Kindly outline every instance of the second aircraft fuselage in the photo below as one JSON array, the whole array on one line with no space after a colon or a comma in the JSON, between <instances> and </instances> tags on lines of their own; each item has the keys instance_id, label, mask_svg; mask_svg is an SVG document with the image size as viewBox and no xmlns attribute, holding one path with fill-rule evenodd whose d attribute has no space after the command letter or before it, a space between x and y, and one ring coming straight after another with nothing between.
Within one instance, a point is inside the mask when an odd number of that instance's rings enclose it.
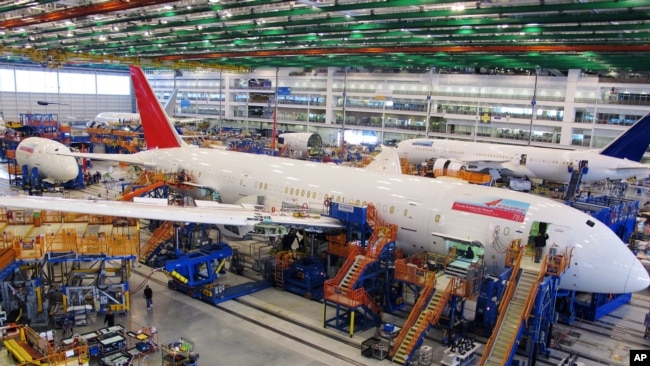
<instances>
[{"instance_id":1,"label":"second aircraft fuselage","mask_svg":"<svg viewBox=\"0 0 650 366\"><path fill-rule=\"evenodd\" d=\"M438 158L451 159L458 161L474 161L485 159L479 162L475 168L470 167L469 170L480 170L484 168L493 168L498 169L507 162L506 168L512 169L515 176L541 179L554 182L565 183L570 180L572 169L577 169L581 161L586 161L588 167L582 177L582 181L594 181L608 179L618 180L633 177L642 178L647 177L650 172L650 167L636 162L605 156L593 150L564 150L526 146L519 146L446 140L416 139L403 141L398 144L397 150L400 155L405 155L411 163L418 164L431 158Z\"/></svg>"}]
</instances>

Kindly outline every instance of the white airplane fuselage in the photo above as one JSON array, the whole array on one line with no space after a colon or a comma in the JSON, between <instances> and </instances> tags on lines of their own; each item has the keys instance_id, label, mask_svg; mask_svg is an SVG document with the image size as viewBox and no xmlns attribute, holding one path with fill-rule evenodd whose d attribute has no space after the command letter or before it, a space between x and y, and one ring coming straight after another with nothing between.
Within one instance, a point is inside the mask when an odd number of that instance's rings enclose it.
<instances>
[{"instance_id":1,"label":"white airplane fuselage","mask_svg":"<svg viewBox=\"0 0 650 366\"><path fill-rule=\"evenodd\" d=\"M308 158L314 154L320 154L322 150L322 140L319 134L303 132L293 132L291 133L284 133L279 135L278 138L282 145L286 145L292 152L291 157Z\"/></svg>"},{"instance_id":2,"label":"white airplane fuselage","mask_svg":"<svg viewBox=\"0 0 650 366\"><path fill-rule=\"evenodd\" d=\"M577 169L581 161L588 161L588 170L582 175L582 181L595 181L607 179L618 180L632 177L643 178L650 174L650 167L633 161L615 158L599 154L597 150L564 150L526 146L520 146L446 140L434 140L430 147L412 143L418 139L402 141L398 145L397 149L399 156L404 156L413 164L419 164L431 158L451 159L457 161L477 160L483 158L487 160L492 159L506 162L514 169L513 175L520 177L536 178L559 183L565 183L569 181L572 174L569 167ZM481 170L485 168L500 169L503 163L498 161L490 162L481 160L475 167L469 166L467 170Z\"/></svg>"},{"instance_id":3,"label":"white airplane fuselage","mask_svg":"<svg viewBox=\"0 0 650 366\"><path fill-rule=\"evenodd\" d=\"M115 112L103 112L98 114L94 117L92 121L109 125L116 125L122 123L140 123L140 117L139 113Z\"/></svg>"},{"instance_id":4,"label":"white airplane fuselage","mask_svg":"<svg viewBox=\"0 0 650 366\"><path fill-rule=\"evenodd\" d=\"M16 161L19 167L26 165L31 168L37 168L40 178L58 182L66 182L76 178L79 173L79 167L76 158L70 156L56 155L60 153L70 153L70 149L63 144L53 140L37 137L30 137L21 141L16 150Z\"/></svg>"},{"instance_id":5,"label":"white airplane fuselage","mask_svg":"<svg viewBox=\"0 0 650 366\"><path fill-rule=\"evenodd\" d=\"M557 245L558 253L573 247L572 265L561 280L561 287L570 290L597 292L632 292L648 286L648 275L644 267L609 228L586 214L558 202L528 194L479 186L397 174L376 172L336 165L309 162L228 151L181 147L140 151L141 159L167 171L185 170L195 178L195 183L218 190L224 203L234 203L246 196L264 196L276 198L302 206L307 205L313 211L323 211L325 200L359 205L373 203L387 222L398 225L397 239L400 246L407 254L425 251L447 254L447 249L444 237L470 241L478 240L484 245L486 266L491 274L500 274L504 268L505 249L515 238L527 242L533 222L548 222L549 246ZM502 202L501 207L494 207L494 201Z\"/></svg>"},{"instance_id":6,"label":"white airplane fuselage","mask_svg":"<svg viewBox=\"0 0 650 366\"><path fill-rule=\"evenodd\" d=\"M178 136L141 69L133 66L130 69L146 140L149 150L120 158L110 154L73 154L74 156L135 163L175 173L182 169L192 176L193 183L217 190L224 204L231 204L261 196L270 198L269 202L285 202L322 212L327 201L359 205L374 203L386 222L397 225L397 245L408 254L428 251L446 255L453 241L480 242L484 249L484 257L488 272L495 275L503 272L506 250L513 241L519 239L526 243L534 224L546 222L550 248L554 246L558 253L572 253L571 264L561 280L559 287L570 290L605 293L623 293L644 290L650 283L650 276L639 260L609 228L590 216L556 201L523 193L480 186L392 173L222 150L190 148ZM219 224L218 215L199 212L201 222ZM186 219L170 206L168 218L175 221Z\"/></svg>"}]
</instances>

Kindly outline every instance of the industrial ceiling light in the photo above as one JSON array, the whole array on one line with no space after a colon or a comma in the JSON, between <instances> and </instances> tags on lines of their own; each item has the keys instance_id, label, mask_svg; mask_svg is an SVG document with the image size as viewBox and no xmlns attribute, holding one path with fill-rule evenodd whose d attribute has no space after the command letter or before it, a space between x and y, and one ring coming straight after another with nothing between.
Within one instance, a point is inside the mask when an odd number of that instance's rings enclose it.
<instances>
[{"instance_id":1,"label":"industrial ceiling light","mask_svg":"<svg viewBox=\"0 0 650 366\"><path fill-rule=\"evenodd\" d=\"M461 11L465 10L465 6L462 4L453 4L451 8L452 11Z\"/></svg>"}]
</instances>

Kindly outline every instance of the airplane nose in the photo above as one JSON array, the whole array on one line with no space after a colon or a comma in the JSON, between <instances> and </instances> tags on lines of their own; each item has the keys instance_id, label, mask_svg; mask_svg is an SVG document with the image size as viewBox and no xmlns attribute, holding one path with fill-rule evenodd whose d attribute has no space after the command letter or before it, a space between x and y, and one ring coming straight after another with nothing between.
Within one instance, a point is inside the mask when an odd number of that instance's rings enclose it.
<instances>
[{"instance_id":1,"label":"airplane nose","mask_svg":"<svg viewBox=\"0 0 650 366\"><path fill-rule=\"evenodd\" d=\"M79 167L76 163L76 159L73 164L65 164L64 167L64 176L66 180L70 180L74 179L78 176L79 172Z\"/></svg>"},{"instance_id":2,"label":"airplane nose","mask_svg":"<svg viewBox=\"0 0 650 366\"><path fill-rule=\"evenodd\" d=\"M641 262L635 257L633 260L629 274L626 281L625 288L625 293L629 293L634 292L645 290L650 284L650 276L648 272Z\"/></svg>"}]
</instances>

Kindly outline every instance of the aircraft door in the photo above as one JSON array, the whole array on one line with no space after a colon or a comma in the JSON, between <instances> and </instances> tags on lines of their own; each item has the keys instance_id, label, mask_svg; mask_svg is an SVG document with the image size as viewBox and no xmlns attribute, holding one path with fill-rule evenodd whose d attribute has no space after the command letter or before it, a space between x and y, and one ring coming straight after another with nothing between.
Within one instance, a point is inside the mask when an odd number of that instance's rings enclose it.
<instances>
[{"instance_id":1,"label":"aircraft door","mask_svg":"<svg viewBox=\"0 0 650 366\"><path fill-rule=\"evenodd\" d=\"M240 186L243 188L247 188L248 189L253 188L254 185L253 182L252 172L246 171L245 170L242 174L240 182Z\"/></svg>"},{"instance_id":2,"label":"aircraft door","mask_svg":"<svg viewBox=\"0 0 650 366\"><path fill-rule=\"evenodd\" d=\"M570 227L554 224L549 224L546 231L550 238L547 241L547 245L544 251L543 255L556 254L564 254L567 247L574 247L574 241L571 229Z\"/></svg>"},{"instance_id":3,"label":"aircraft door","mask_svg":"<svg viewBox=\"0 0 650 366\"><path fill-rule=\"evenodd\" d=\"M580 160L579 165L580 170L581 168L582 174L587 174L588 172L588 161L586 160Z\"/></svg>"},{"instance_id":4,"label":"aircraft door","mask_svg":"<svg viewBox=\"0 0 650 366\"><path fill-rule=\"evenodd\" d=\"M525 166L527 161L527 154L521 154L519 163L520 163L521 166Z\"/></svg>"}]
</instances>

